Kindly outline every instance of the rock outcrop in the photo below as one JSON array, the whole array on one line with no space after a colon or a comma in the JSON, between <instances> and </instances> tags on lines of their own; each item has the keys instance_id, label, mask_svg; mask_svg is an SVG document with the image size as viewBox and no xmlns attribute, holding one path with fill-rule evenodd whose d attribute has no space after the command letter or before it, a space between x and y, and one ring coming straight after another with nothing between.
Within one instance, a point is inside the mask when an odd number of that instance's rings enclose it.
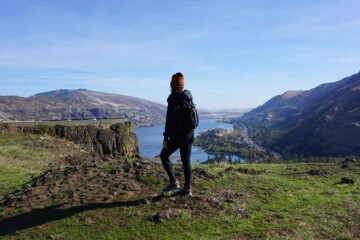
<instances>
[{"instance_id":1,"label":"rock outcrop","mask_svg":"<svg viewBox=\"0 0 360 240\"><path fill-rule=\"evenodd\" d=\"M130 122L120 122L109 126L111 127L106 129L93 125L77 125L73 126L59 125L50 126L48 125L26 126L17 127L18 130L23 133L38 134L48 134L52 136L63 138L67 139L77 144L85 145L91 148L92 152L101 157L102 156L110 155L114 156L139 157L140 154L137 136L133 131L133 124Z\"/></svg>"},{"instance_id":2,"label":"rock outcrop","mask_svg":"<svg viewBox=\"0 0 360 240\"><path fill-rule=\"evenodd\" d=\"M8 132L10 128L8 124L6 123L0 123L0 133L2 134Z\"/></svg>"}]
</instances>

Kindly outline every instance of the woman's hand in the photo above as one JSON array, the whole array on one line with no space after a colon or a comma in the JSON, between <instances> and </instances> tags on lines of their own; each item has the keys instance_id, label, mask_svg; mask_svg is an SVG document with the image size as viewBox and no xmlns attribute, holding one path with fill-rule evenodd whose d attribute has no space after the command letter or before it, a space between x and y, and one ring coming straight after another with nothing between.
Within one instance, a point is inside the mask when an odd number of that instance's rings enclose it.
<instances>
[{"instance_id":1,"label":"woman's hand","mask_svg":"<svg viewBox=\"0 0 360 240\"><path fill-rule=\"evenodd\" d=\"M167 141L163 141L163 148L166 149L168 148L168 144Z\"/></svg>"}]
</instances>

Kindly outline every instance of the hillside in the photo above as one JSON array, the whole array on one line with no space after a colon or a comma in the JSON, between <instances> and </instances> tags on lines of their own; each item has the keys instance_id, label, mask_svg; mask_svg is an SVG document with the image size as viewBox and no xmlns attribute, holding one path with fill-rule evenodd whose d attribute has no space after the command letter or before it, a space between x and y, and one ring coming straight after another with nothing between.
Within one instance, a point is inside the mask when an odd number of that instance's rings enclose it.
<instances>
[{"instance_id":1,"label":"hillside","mask_svg":"<svg viewBox=\"0 0 360 240\"><path fill-rule=\"evenodd\" d=\"M356 74L336 82L323 84L317 87L307 91L289 91L281 95L276 96L261 106L245 114L238 120L250 126L267 131L267 134L274 130L283 132L272 143L272 147L280 151L287 151L301 155L333 156L344 155L360 155L360 73Z\"/></svg>"},{"instance_id":2,"label":"hillside","mask_svg":"<svg viewBox=\"0 0 360 240\"><path fill-rule=\"evenodd\" d=\"M20 121L43 120L55 120L105 118L125 118L133 122L137 125L149 125L163 122L165 117L166 110L166 106L146 100L128 96L116 94L96 92L82 89L76 90L58 90L47 92L37 94L27 98L12 96L6 97L0 95L0 120L16 120Z\"/></svg>"},{"instance_id":3,"label":"hillside","mask_svg":"<svg viewBox=\"0 0 360 240\"><path fill-rule=\"evenodd\" d=\"M117 94L97 92L84 89L72 90L63 89L46 92L36 94L27 98L15 96L0 96L0 122L5 121L26 121L65 120L74 119L78 120L91 119L126 119L132 122L137 126L148 126L156 124L161 124L165 122L166 106L158 103L134 97ZM216 110L198 109L200 118L214 118L221 119L241 116L248 109L220 110Z\"/></svg>"},{"instance_id":4,"label":"hillside","mask_svg":"<svg viewBox=\"0 0 360 240\"><path fill-rule=\"evenodd\" d=\"M140 157L134 157L123 155L111 155L100 157L91 153L85 145L77 145L67 139L57 138L47 135L17 133L12 131L0 135L0 239L7 239L254 239L360 239L359 163L354 162L323 164L233 164L193 165L193 197L173 197L169 195L161 195L158 191L168 183L161 165ZM183 181L181 164L175 164L174 168L181 184Z\"/></svg>"}]
</instances>

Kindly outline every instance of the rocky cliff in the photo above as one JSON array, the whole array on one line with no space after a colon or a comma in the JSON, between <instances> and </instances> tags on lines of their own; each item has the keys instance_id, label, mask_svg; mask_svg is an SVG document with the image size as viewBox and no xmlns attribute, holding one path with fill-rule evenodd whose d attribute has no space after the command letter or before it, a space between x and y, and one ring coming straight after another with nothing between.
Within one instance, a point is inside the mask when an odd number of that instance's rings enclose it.
<instances>
[{"instance_id":1,"label":"rocky cliff","mask_svg":"<svg viewBox=\"0 0 360 240\"><path fill-rule=\"evenodd\" d=\"M40 134L49 134L49 135L67 139L75 143L87 146L94 153L99 156L108 156L106 155L114 156L139 157L140 154L137 136L133 131L133 124L130 122L121 122L112 125L108 128L105 129L94 125L78 125L72 126L58 125L50 126L46 125L28 126L22 126L16 127L21 133Z\"/></svg>"}]
</instances>

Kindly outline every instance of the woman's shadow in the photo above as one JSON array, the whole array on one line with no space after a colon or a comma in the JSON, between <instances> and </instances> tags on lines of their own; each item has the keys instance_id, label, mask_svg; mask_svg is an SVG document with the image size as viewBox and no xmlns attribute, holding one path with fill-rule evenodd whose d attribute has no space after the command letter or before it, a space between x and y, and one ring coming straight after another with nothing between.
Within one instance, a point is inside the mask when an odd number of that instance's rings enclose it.
<instances>
[{"instance_id":1,"label":"woman's shadow","mask_svg":"<svg viewBox=\"0 0 360 240\"><path fill-rule=\"evenodd\" d=\"M18 215L0 220L0 237L8 234L12 234L17 231L26 229L66 218L82 212L98 209L103 209L119 207L130 206L136 206L144 204L152 203L161 201L166 195L158 195L150 197L127 201L121 201L110 203L93 203L85 205L79 206L75 206L63 209L60 208L62 204L55 205L44 208L36 209L32 209L31 211Z\"/></svg>"}]
</instances>

